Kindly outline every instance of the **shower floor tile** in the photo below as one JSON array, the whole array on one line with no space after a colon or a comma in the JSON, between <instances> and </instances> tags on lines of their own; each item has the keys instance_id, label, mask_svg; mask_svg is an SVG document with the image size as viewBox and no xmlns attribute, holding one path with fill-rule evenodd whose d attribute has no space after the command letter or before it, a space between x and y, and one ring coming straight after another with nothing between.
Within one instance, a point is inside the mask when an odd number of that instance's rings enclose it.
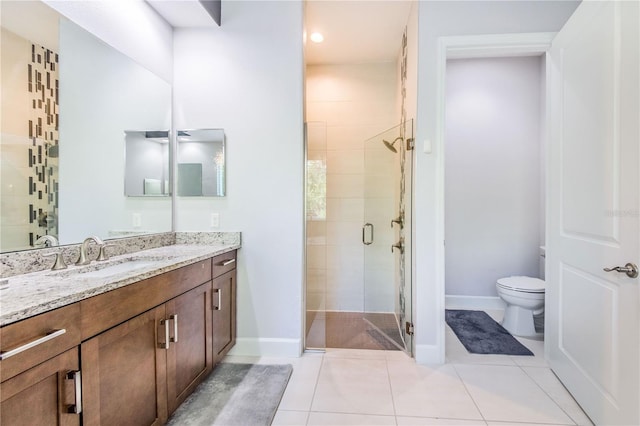
<instances>
[{"instance_id":1,"label":"shower floor tile","mask_svg":"<svg viewBox=\"0 0 640 426\"><path fill-rule=\"evenodd\" d=\"M403 345L394 315L390 314L351 312L307 312L307 346L317 348L333 348L379 350L399 350L398 345ZM392 336L390 340L387 336Z\"/></svg>"}]
</instances>

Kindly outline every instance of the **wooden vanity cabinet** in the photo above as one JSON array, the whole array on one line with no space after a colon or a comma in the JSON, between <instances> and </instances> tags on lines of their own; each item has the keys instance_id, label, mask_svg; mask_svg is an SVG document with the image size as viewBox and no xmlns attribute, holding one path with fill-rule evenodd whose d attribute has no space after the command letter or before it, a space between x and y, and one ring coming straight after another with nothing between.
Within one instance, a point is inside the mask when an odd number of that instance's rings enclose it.
<instances>
[{"instance_id":1,"label":"wooden vanity cabinet","mask_svg":"<svg viewBox=\"0 0 640 426\"><path fill-rule=\"evenodd\" d=\"M215 360L217 364L235 344L236 336L236 271L235 269L218 277L213 280L213 296L214 300L213 321L213 349Z\"/></svg>"},{"instance_id":2,"label":"wooden vanity cabinet","mask_svg":"<svg viewBox=\"0 0 640 426\"><path fill-rule=\"evenodd\" d=\"M82 336L96 335L81 343L81 352L85 405L83 425L161 425L208 375L220 355L229 350L235 340L235 251L191 265L82 301ZM158 301L164 302L144 313L122 322L133 313L146 309ZM221 276L212 281L212 276L223 272Z\"/></svg>"},{"instance_id":3,"label":"wooden vanity cabinet","mask_svg":"<svg viewBox=\"0 0 640 426\"><path fill-rule=\"evenodd\" d=\"M83 400L84 404L83 425L160 425L165 423L168 417L166 394L166 351L159 342L164 344L164 333L159 333L159 323L165 319L165 306L162 305L127 321L82 343L81 351L83 382Z\"/></svg>"},{"instance_id":4,"label":"wooden vanity cabinet","mask_svg":"<svg viewBox=\"0 0 640 426\"><path fill-rule=\"evenodd\" d=\"M212 341L212 318L211 283L208 282L166 303L166 316L169 320L169 347L167 351L167 392L169 415L173 412L212 370L213 366Z\"/></svg>"},{"instance_id":5,"label":"wooden vanity cabinet","mask_svg":"<svg viewBox=\"0 0 640 426\"><path fill-rule=\"evenodd\" d=\"M46 340L36 346L0 362L0 424L15 425L161 425L186 398L207 376L234 344L236 337L236 250L123 287L23 321L0 328L0 350L6 351L37 340Z\"/></svg>"},{"instance_id":6,"label":"wooden vanity cabinet","mask_svg":"<svg viewBox=\"0 0 640 426\"><path fill-rule=\"evenodd\" d=\"M85 415L84 425L163 425L169 416L211 371L213 366L211 323L211 283L207 282L185 293L152 310L138 316L82 343L81 353L84 378Z\"/></svg>"},{"instance_id":7,"label":"wooden vanity cabinet","mask_svg":"<svg viewBox=\"0 0 640 426\"><path fill-rule=\"evenodd\" d=\"M0 425L80 425L80 414L75 412L81 410L81 391L76 395L76 384L80 385L78 346L80 342L80 308L75 304L29 318L0 328L0 349L3 358L0 362Z\"/></svg>"},{"instance_id":8,"label":"wooden vanity cabinet","mask_svg":"<svg viewBox=\"0 0 640 426\"><path fill-rule=\"evenodd\" d=\"M76 406L75 381L80 378L72 374L79 370L78 349L75 347L5 381L0 384L0 425L22 426L45 425L75 426L80 424L80 414L75 413Z\"/></svg>"}]
</instances>

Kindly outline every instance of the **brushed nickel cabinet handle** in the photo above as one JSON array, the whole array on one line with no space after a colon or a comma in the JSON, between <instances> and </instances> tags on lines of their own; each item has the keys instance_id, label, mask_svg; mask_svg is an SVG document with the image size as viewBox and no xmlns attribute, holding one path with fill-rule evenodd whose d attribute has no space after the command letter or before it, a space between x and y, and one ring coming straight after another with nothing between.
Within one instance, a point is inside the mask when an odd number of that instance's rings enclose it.
<instances>
[{"instance_id":1,"label":"brushed nickel cabinet handle","mask_svg":"<svg viewBox=\"0 0 640 426\"><path fill-rule=\"evenodd\" d=\"M235 257L234 259L230 259L219 264L222 266L227 266L236 262L236 261Z\"/></svg>"},{"instance_id":2,"label":"brushed nickel cabinet handle","mask_svg":"<svg viewBox=\"0 0 640 426\"><path fill-rule=\"evenodd\" d=\"M8 358L27 350L51 340L61 335L66 333L66 329L59 329L46 334L46 335L16 348L6 351L0 352L0 361Z\"/></svg>"},{"instance_id":3,"label":"brushed nickel cabinet handle","mask_svg":"<svg viewBox=\"0 0 640 426\"><path fill-rule=\"evenodd\" d=\"M214 306L214 310L221 310L221 297L222 289L219 288L214 290L217 292L217 306Z\"/></svg>"},{"instance_id":4,"label":"brushed nickel cabinet handle","mask_svg":"<svg viewBox=\"0 0 640 426\"><path fill-rule=\"evenodd\" d=\"M158 343L159 348L164 349L169 349L170 336L169 329L169 321L164 319L160 321L160 325L164 326L164 330L165 338L163 343L161 342Z\"/></svg>"},{"instance_id":5,"label":"brushed nickel cabinet handle","mask_svg":"<svg viewBox=\"0 0 640 426\"><path fill-rule=\"evenodd\" d=\"M177 343L178 341L178 314L174 314L169 317L169 320L173 321L173 325L174 331L173 337L171 337L170 341L173 342Z\"/></svg>"},{"instance_id":6,"label":"brushed nickel cabinet handle","mask_svg":"<svg viewBox=\"0 0 640 426\"><path fill-rule=\"evenodd\" d=\"M74 404L68 407L68 413L73 413L78 414L82 413L82 402L81 371L72 371L67 373L66 380L74 380L74 386L75 390L74 397L75 399Z\"/></svg>"}]
</instances>

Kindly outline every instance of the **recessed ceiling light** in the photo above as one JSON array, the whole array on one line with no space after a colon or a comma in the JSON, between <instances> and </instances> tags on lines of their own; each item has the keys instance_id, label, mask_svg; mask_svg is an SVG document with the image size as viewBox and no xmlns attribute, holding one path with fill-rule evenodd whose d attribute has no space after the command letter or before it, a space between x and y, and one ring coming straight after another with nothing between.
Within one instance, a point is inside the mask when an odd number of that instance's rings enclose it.
<instances>
[{"instance_id":1,"label":"recessed ceiling light","mask_svg":"<svg viewBox=\"0 0 640 426\"><path fill-rule=\"evenodd\" d=\"M310 35L310 40L316 43L320 43L323 42L324 38L324 37L321 33L317 32L315 32Z\"/></svg>"}]
</instances>

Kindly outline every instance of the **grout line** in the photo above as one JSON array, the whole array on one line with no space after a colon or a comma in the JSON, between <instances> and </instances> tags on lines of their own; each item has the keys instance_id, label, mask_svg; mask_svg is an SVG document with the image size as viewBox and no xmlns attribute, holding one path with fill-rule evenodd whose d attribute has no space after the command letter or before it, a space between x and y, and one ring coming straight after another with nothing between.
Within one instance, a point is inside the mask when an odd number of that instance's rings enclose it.
<instances>
[{"instance_id":1,"label":"grout line","mask_svg":"<svg viewBox=\"0 0 640 426\"><path fill-rule=\"evenodd\" d=\"M574 426L578 424L574 418L561 406L553 396L549 394L545 388L539 383L530 375L526 371L524 366L519 366L527 377L529 377L553 402L573 423ZM540 368L547 369L553 373L550 367L525 367L528 368ZM576 402L576 406L584 413L584 411ZM567 390L561 382L559 382L564 389ZM569 392L570 397L575 401ZM585 412L585 416L588 417Z\"/></svg>"},{"instance_id":2,"label":"grout line","mask_svg":"<svg viewBox=\"0 0 640 426\"><path fill-rule=\"evenodd\" d=\"M323 365L324 367L325 357L326 353L321 356L321 362L320 367L317 374L314 386L313 394L311 400L305 423L305 425L307 425L309 421L310 415L313 407L313 403L315 399L319 381L320 375L322 373Z\"/></svg>"},{"instance_id":3,"label":"grout line","mask_svg":"<svg viewBox=\"0 0 640 426\"><path fill-rule=\"evenodd\" d=\"M467 393L473 402L484 423L487 424L487 420L481 410L473 396L469 390L466 383L465 382L460 375L460 374L455 364L451 364L456 375L463 385L464 388Z\"/></svg>"},{"instance_id":4,"label":"grout line","mask_svg":"<svg viewBox=\"0 0 640 426\"><path fill-rule=\"evenodd\" d=\"M394 396L393 393L393 387L391 381L391 376L389 370L389 359L388 361L386 350L385 352L385 366L386 368L389 387L390 395L392 403L394 420L396 425L397 426L398 424L397 415Z\"/></svg>"}]
</instances>

